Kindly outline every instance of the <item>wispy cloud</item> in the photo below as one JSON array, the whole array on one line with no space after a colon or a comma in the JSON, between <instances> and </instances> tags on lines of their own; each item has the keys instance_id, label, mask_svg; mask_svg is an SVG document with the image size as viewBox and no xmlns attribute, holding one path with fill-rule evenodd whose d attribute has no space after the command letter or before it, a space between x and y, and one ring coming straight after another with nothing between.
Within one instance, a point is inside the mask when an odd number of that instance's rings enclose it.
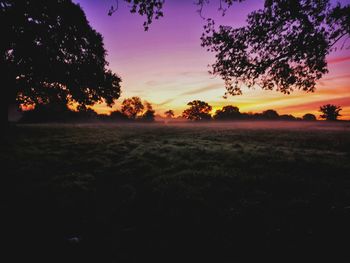
<instances>
[{"instance_id":1,"label":"wispy cloud","mask_svg":"<svg viewBox=\"0 0 350 263\"><path fill-rule=\"evenodd\" d=\"M347 107L350 106L350 97L345 97L343 98L339 98L323 100L314 101L312 102L295 105L285 106L286 107L281 107L281 109L292 111L298 111L314 109L316 110L317 109L321 106L325 104L334 104L339 105L343 107Z\"/></svg>"},{"instance_id":2,"label":"wispy cloud","mask_svg":"<svg viewBox=\"0 0 350 263\"><path fill-rule=\"evenodd\" d=\"M154 104L157 106L163 106L168 104L174 101L176 98L171 98L169 99L168 99L160 103L155 104L157 103Z\"/></svg>"},{"instance_id":3,"label":"wispy cloud","mask_svg":"<svg viewBox=\"0 0 350 263\"><path fill-rule=\"evenodd\" d=\"M159 84L159 82L154 80L150 80L144 83L147 85L150 86L155 86Z\"/></svg>"},{"instance_id":4,"label":"wispy cloud","mask_svg":"<svg viewBox=\"0 0 350 263\"><path fill-rule=\"evenodd\" d=\"M206 76L209 74L207 71L187 71L185 72L181 72L180 75L190 77Z\"/></svg>"},{"instance_id":5,"label":"wispy cloud","mask_svg":"<svg viewBox=\"0 0 350 263\"><path fill-rule=\"evenodd\" d=\"M193 95L208 91L217 89L222 88L223 88L223 85L221 84L212 84L208 85L204 87L202 87L185 92L180 94L180 96Z\"/></svg>"},{"instance_id":6,"label":"wispy cloud","mask_svg":"<svg viewBox=\"0 0 350 263\"><path fill-rule=\"evenodd\" d=\"M343 74L345 75L341 75L325 78L324 77L323 81L330 81L342 79L348 79L346 78L350 79L350 74Z\"/></svg>"},{"instance_id":7,"label":"wispy cloud","mask_svg":"<svg viewBox=\"0 0 350 263\"><path fill-rule=\"evenodd\" d=\"M329 64L331 64L343 62L350 61L350 56L342 56L344 57L339 57L331 58L327 60Z\"/></svg>"},{"instance_id":8,"label":"wispy cloud","mask_svg":"<svg viewBox=\"0 0 350 263\"><path fill-rule=\"evenodd\" d=\"M183 96L199 94L200 93L217 89L222 88L222 85L220 84L211 84L209 85L195 89L185 92L182 93L172 98L171 98L159 103L155 103L156 106L163 106L168 104L176 100L177 99L182 98Z\"/></svg>"}]
</instances>

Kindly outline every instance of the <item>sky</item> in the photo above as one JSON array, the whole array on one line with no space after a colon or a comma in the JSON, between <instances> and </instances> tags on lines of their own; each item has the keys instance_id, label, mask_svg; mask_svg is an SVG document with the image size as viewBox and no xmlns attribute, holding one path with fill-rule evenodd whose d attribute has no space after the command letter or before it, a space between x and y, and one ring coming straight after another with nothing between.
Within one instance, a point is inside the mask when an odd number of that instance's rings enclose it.
<instances>
[{"instance_id":1,"label":"sky","mask_svg":"<svg viewBox=\"0 0 350 263\"><path fill-rule=\"evenodd\" d=\"M91 26L103 35L110 69L122 77L122 94L112 109L103 104L98 104L93 107L98 113L108 113L119 108L123 99L132 96L138 96L152 104L157 114L163 115L166 110L173 109L176 115L180 115L188 102L197 99L206 101L213 106L213 112L225 105L234 105L239 107L241 112L261 112L268 109L275 109L280 114L291 114L300 117L306 113L312 113L319 116L318 110L321 105L329 103L342 106L342 119L350 119L350 48L339 49L328 56L329 72L317 84L316 92L310 93L296 91L288 95L275 91L266 91L259 88L251 89L243 87L243 95L223 98L225 91L224 83L220 78L209 74L210 64L214 63L214 55L200 46L200 37L203 31L203 26L205 22L197 12L198 7L193 4L195 0L166 0L164 7L164 17L153 22L146 33L143 28L144 17L129 12L128 4L121 0L118 1L118 10L111 16L106 15L111 5L116 5L117 0L74 0L79 3L85 12ZM261 7L264 1L258 0L247 0L241 3L234 3L224 17L218 10L220 1L213 0L203 8L202 17L213 18L217 24L227 25L237 27L245 25L245 20L248 13ZM342 0L344 4L350 0ZM349 40L346 47L350 46Z\"/></svg>"}]
</instances>

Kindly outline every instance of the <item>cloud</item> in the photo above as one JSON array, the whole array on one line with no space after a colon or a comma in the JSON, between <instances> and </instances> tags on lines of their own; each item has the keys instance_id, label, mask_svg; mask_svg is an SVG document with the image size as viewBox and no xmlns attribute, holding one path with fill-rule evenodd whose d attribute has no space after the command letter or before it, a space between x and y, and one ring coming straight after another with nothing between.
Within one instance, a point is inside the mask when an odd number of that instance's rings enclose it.
<instances>
[{"instance_id":1,"label":"cloud","mask_svg":"<svg viewBox=\"0 0 350 263\"><path fill-rule=\"evenodd\" d=\"M202 76L207 76L209 74L208 71L187 71L179 73L183 76L195 77Z\"/></svg>"},{"instance_id":2,"label":"cloud","mask_svg":"<svg viewBox=\"0 0 350 263\"><path fill-rule=\"evenodd\" d=\"M349 78L350 80L350 74L343 74L345 75L341 75L329 77L322 79L324 81L330 81L342 79L346 79Z\"/></svg>"},{"instance_id":3,"label":"cloud","mask_svg":"<svg viewBox=\"0 0 350 263\"><path fill-rule=\"evenodd\" d=\"M330 64L338 63L343 62L350 61L350 56L345 56L343 57L337 57L328 59L327 62Z\"/></svg>"},{"instance_id":4,"label":"cloud","mask_svg":"<svg viewBox=\"0 0 350 263\"><path fill-rule=\"evenodd\" d=\"M169 99L168 99L162 102L157 104L155 102L155 105L159 106L163 106L172 102L177 98L171 98Z\"/></svg>"},{"instance_id":5,"label":"cloud","mask_svg":"<svg viewBox=\"0 0 350 263\"><path fill-rule=\"evenodd\" d=\"M312 102L295 105L280 107L280 109L292 111L295 111L300 110L298 111L307 110L312 110L310 109L318 110L320 106L324 105L325 104L334 104L339 105L343 107L347 107L350 106L350 97L345 97L343 98L339 98L323 100L320 100Z\"/></svg>"},{"instance_id":6,"label":"cloud","mask_svg":"<svg viewBox=\"0 0 350 263\"><path fill-rule=\"evenodd\" d=\"M195 89L182 93L178 96L181 96L192 95L197 94L208 91L217 89L222 88L223 88L222 84L209 84L211 85L207 85L207 86Z\"/></svg>"},{"instance_id":7,"label":"cloud","mask_svg":"<svg viewBox=\"0 0 350 263\"><path fill-rule=\"evenodd\" d=\"M166 100L160 103L154 104L157 106L163 106L168 104L172 102L177 99L187 95L193 95L208 91L217 89L222 88L222 85L220 84L209 84L211 85L207 85L207 86L195 89L185 92L182 93L177 96Z\"/></svg>"},{"instance_id":8,"label":"cloud","mask_svg":"<svg viewBox=\"0 0 350 263\"><path fill-rule=\"evenodd\" d=\"M159 82L154 80L151 80L144 83L147 85L150 86L155 86L159 84Z\"/></svg>"}]
</instances>

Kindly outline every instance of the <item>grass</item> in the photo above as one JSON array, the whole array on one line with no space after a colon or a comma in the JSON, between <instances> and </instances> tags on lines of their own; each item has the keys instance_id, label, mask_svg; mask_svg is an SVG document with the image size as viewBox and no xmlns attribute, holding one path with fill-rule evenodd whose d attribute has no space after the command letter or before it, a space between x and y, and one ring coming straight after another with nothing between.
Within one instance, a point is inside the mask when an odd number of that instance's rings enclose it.
<instances>
[{"instance_id":1,"label":"grass","mask_svg":"<svg viewBox=\"0 0 350 263\"><path fill-rule=\"evenodd\" d=\"M5 170L1 189L5 222L9 243L39 260L54 262L140 262L144 261L175 262L183 261L238 262L251 261L257 257L275 259L285 262L295 260L339 259L347 256L350 215L350 135L348 127L333 129L333 125L292 127L273 124L254 129L244 125L208 125L23 125L11 128L11 132L3 138L1 156Z\"/></svg>"}]
</instances>

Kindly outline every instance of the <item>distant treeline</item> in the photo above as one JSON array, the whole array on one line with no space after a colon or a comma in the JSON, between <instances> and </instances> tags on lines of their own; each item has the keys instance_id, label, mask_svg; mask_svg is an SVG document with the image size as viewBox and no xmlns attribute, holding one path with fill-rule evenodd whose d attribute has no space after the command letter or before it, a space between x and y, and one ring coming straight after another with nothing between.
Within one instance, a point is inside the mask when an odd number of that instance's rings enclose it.
<instances>
[{"instance_id":1,"label":"distant treeline","mask_svg":"<svg viewBox=\"0 0 350 263\"><path fill-rule=\"evenodd\" d=\"M302 118L296 117L290 114L279 115L277 111L272 109L265 110L261 113L241 113L238 107L230 105L225 106L221 109L217 110L213 116L209 113L212 111L212 107L206 103L202 101L193 101L188 104L189 108L184 111L182 116L185 118L196 121L209 120L223 121L242 120L276 120L293 121L297 120L316 121L317 119L315 115L310 113L305 114Z\"/></svg>"},{"instance_id":2,"label":"distant treeline","mask_svg":"<svg viewBox=\"0 0 350 263\"><path fill-rule=\"evenodd\" d=\"M155 112L151 104L147 101L143 101L138 97L126 98L122 103L120 110L113 111L108 114L99 114L91 108L85 107L79 107L75 110L70 109L66 104L46 104L38 105L32 110L24 111L21 122L31 123L42 122L92 122L96 121L113 122L155 122ZM270 109L266 110L261 113L242 113L237 106L229 105L223 107L211 115L212 107L206 102L198 100L194 100L187 104L189 107L183 111L182 115L175 117L174 110L169 110L164 113L165 117L159 117L167 121L184 121L188 120L193 121L223 121L246 120L267 120L296 121L300 120L307 121L316 121L317 117L309 112L301 117L296 117L290 114L286 114L280 115L276 110ZM341 107L334 105L328 104L320 107L319 111L321 112L320 118L328 120L337 120Z\"/></svg>"},{"instance_id":3,"label":"distant treeline","mask_svg":"<svg viewBox=\"0 0 350 263\"><path fill-rule=\"evenodd\" d=\"M58 103L42 104L37 105L34 109L30 110L24 111L20 122L30 123L51 122L92 122L96 121L113 122L132 122L136 121L143 122L153 122L155 117L155 112L153 109L151 104L146 101L142 102L139 97L134 97L123 100L120 110L113 111L108 114L99 114L91 108L87 107L79 107L75 110L71 109L65 104Z\"/></svg>"}]
</instances>

